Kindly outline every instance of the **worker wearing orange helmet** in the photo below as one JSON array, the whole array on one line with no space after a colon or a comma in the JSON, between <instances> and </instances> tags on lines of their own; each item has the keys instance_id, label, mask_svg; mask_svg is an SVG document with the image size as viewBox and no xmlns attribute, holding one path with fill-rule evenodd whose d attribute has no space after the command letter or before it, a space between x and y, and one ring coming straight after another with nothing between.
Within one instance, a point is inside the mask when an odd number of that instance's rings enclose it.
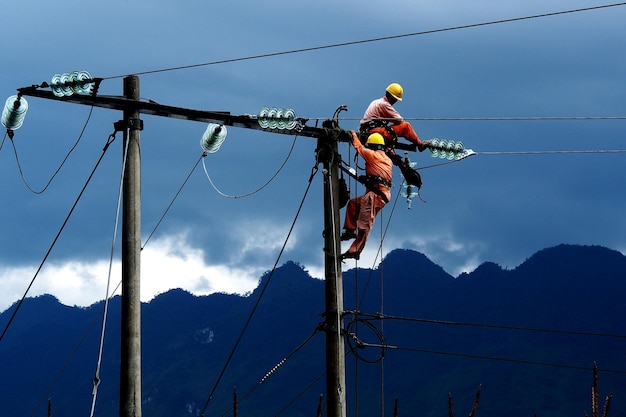
<instances>
[{"instance_id":1,"label":"worker wearing orange helmet","mask_svg":"<svg viewBox=\"0 0 626 417\"><path fill-rule=\"evenodd\" d=\"M360 122L359 132L366 135L373 133L379 133L388 141L397 137L402 137L415 144L420 152L427 148L427 144L422 142L409 122L405 121L393 106L398 101L402 101L403 93L403 89L401 85L397 83L388 84L384 96L371 102L365 112L363 117Z\"/></svg>"},{"instance_id":2,"label":"worker wearing orange helmet","mask_svg":"<svg viewBox=\"0 0 626 417\"><path fill-rule=\"evenodd\" d=\"M351 258L358 259L365 245L377 214L384 207L391 197L390 191L392 176L393 163L385 151L385 141L381 133L372 133L367 139L364 147L355 131L349 131L352 138L352 144L358 153L365 161L365 176L362 180L366 186L366 192L361 196L353 198L347 203L344 224L344 231L341 236L341 240L348 240L355 239L347 251L341 255L342 259Z\"/></svg>"}]
</instances>

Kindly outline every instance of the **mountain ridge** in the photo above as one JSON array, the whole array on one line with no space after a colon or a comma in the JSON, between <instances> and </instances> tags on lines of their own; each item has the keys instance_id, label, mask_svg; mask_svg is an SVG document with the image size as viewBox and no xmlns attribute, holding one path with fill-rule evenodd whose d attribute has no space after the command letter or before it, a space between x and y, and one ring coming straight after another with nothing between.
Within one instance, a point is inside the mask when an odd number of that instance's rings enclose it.
<instances>
[{"instance_id":1,"label":"mountain ridge","mask_svg":"<svg viewBox=\"0 0 626 417\"><path fill-rule=\"evenodd\" d=\"M421 253L404 249L392 250L375 269L348 269L343 275L347 329L368 345L388 345L384 357L386 405L400 398L400 415L446 414L448 393L454 394L456 408L470 407L478 385L484 386L478 414L506 413L513 416L550 415L590 412L591 365L597 360L600 370L600 394L614 393L610 417L626 416L626 360L623 356L626 306L626 257L617 251L597 246L561 245L541 250L510 271L490 261L455 279ZM289 409L289 416L311 415L324 388L324 378L312 384L324 369L324 336L318 325L323 321L324 281L311 277L302 265L289 261L259 278L259 286L247 296L220 294L196 296L182 289L171 290L142 305L142 328L144 413L151 416L183 416L198 415L256 302L258 307L209 407L211 415L230 408L234 386L242 397L249 389L253 392L239 407L240 416L274 413L310 383L315 387ZM4 389L0 391L0 415L31 415L35 406L50 397L57 417L89 411L103 301L85 308L63 306L55 297L48 295L25 300L12 328L0 345L0 362ZM380 410L381 371L378 359L383 350L373 347L355 352L375 364L355 360L348 346L347 378L349 407L359 402L361 416L376 415ZM117 414L120 300L115 296L110 303L98 405L100 415ZM0 314L0 324L6 322L15 305ZM287 357L266 382L259 382ZM63 366L73 351L72 365ZM46 413L40 405L36 416ZM358 395L354 388L358 372ZM543 330L565 330L560 334Z\"/></svg>"}]
</instances>

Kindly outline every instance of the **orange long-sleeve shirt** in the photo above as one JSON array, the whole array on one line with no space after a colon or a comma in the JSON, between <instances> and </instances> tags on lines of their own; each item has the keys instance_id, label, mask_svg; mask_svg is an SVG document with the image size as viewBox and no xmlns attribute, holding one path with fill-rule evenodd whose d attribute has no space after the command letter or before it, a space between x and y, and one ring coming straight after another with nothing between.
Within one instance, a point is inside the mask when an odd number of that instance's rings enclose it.
<instances>
[{"instance_id":1,"label":"orange long-sleeve shirt","mask_svg":"<svg viewBox=\"0 0 626 417\"><path fill-rule=\"evenodd\" d=\"M367 175L377 176L391 183L393 164L391 160L383 150L374 150L364 147L355 132L352 132L352 144L361 157L365 160L365 170ZM389 201L391 197L390 189L382 184L378 187L386 196Z\"/></svg>"}]
</instances>

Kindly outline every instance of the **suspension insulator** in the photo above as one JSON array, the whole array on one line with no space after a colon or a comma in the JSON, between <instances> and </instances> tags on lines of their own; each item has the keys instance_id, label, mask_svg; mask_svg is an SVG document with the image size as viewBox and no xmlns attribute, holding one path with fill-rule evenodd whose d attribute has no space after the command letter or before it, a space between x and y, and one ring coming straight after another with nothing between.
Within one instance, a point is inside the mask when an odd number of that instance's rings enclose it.
<instances>
[{"instance_id":1,"label":"suspension insulator","mask_svg":"<svg viewBox=\"0 0 626 417\"><path fill-rule=\"evenodd\" d=\"M227 135L227 130L225 126L211 123L208 126L200 141L201 146L206 152L210 153L214 153L218 151L225 139Z\"/></svg>"},{"instance_id":2,"label":"suspension insulator","mask_svg":"<svg viewBox=\"0 0 626 417\"><path fill-rule=\"evenodd\" d=\"M7 99L2 113L1 120L4 127L10 130L15 130L22 126L28 108L28 104L25 98L14 95Z\"/></svg>"},{"instance_id":3,"label":"suspension insulator","mask_svg":"<svg viewBox=\"0 0 626 417\"><path fill-rule=\"evenodd\" d=\"M50 86L54 95L58 97L66 96L70 96L75 93L78 94L92 94L94 84L91 75L86 71L73 71L75 72L60 74L56 74L52 77Z\"/></svg>"},{"instance_id":4,"label":"suspension insulator","mask_svg":"<svg viewBox=\"0 0 626 417\"><path fill-rule=\"evenodd\" d=\"M261 128L275 130L292 130L298 127L298 123L294 109L287 109L272 107L273 108L263 107L258 114L258 122Z\"/></svg>"}]
</instances>

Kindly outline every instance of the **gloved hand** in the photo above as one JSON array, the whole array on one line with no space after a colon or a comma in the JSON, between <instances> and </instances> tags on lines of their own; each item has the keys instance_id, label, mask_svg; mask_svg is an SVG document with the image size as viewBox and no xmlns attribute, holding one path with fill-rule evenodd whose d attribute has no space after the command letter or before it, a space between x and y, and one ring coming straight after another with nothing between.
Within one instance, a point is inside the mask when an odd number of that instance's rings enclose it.
<instances>
[{"instance_id":1,"label":"gloved hand","mask_svg":"<svg viewBox=\"0 0 626 417\"><path fill-rule=\"evenodd\" d=\"M342 130L340 133L338 138L340 142L352 142L353 132L354 131L348 130Z\"/></svg>"}]
</instances>

